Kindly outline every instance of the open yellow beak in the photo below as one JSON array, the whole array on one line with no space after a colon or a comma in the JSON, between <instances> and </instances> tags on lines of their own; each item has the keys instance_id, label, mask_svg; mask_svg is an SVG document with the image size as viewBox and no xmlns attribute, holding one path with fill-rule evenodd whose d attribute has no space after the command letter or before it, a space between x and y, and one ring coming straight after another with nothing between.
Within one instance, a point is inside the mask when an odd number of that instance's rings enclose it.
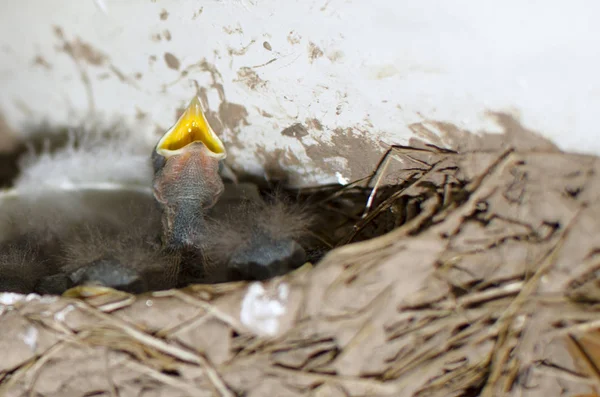
<instances>
[{"instance_id":1,"label":"open yellow beak","mask_svg":"<svg viewBox=\"0 0 600 397\"><path fill-rule=\"evenodd\" d=\"M212 157L223 159L227 156L224 145L211 128L203 112L201 104L197 97L194 97L187 108L180 117L173 127L172 126L159 141L156 149L157 153L167 158L182 152L184 148L193 143L200 142L204 144Z\"/></svg>"}]
</instances>

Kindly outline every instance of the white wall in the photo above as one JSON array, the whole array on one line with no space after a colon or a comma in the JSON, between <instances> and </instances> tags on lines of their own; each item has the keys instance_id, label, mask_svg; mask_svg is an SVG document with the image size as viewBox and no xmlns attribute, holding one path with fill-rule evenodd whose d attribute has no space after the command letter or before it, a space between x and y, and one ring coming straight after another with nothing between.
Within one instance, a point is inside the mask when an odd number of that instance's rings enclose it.
<instances>
[{"instance_id":1,"label":"white wall","mask_svg":"<svg viewBox=\"0 0 600 397\"><path fill-rule=\"evenodd\" d=\"M386 144L406 144L415 134L414 123L442 121L470 131L502 132L503 128L487 112L508 112L526 128L552 139L562 149L600 154L600 142L596 128L596 116L600 103L600 24L591 22L600 11L597 1L522 1L274 0L70 0L5 0L0 6L0 112L15 131L25 123L46 120L59 125L94 113L98 117L124 116L140 136L166 129L175 119L176 113L199 90L204 90L215 128L230 147L230 160L249 171L260 174L262 165L294 172L295 180L310 183L358 177L368 173ZM307 136L282 136L283 129L300 122L306 127Z\"/></svg>"}]
</instances>

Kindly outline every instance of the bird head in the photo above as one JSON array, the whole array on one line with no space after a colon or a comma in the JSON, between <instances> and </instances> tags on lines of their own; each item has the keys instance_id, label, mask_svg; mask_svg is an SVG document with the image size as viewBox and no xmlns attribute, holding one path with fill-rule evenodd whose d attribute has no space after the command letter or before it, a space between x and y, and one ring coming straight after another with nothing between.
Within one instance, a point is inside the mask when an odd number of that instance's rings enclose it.
<instances>
[{"instance_id":1,"label":"bird head","mask_svg":"<svg viewBox=\"0 0 600 397\"><path fill-rule=\"evenodd\" d=\"M190 151L191 148L204 148L203 155L217 161L223 160L226 156L225 147L213 130L209 124L205 116L200 101L195 96L177 121L160 139L156 147L157 154L167 159L178 156Z\"/></svg>"},{"instance_id":2,"label":"bird head","mask_svg":"<svg viewBox=\"0 0 600 397\"><path fill-rule=\"evenodd\" d=\"M174 245L190 245L199 233L200 224L203 218L202 214L216 203L223 191L223 183L219 174L220 163L226 156L226 149L207 121L198 98L194 98L175 124L160 139L152 155L154 170L153 192L156 199L163 209L163 225L167 241L171 241Z\"/></svg>"}]
</instances>

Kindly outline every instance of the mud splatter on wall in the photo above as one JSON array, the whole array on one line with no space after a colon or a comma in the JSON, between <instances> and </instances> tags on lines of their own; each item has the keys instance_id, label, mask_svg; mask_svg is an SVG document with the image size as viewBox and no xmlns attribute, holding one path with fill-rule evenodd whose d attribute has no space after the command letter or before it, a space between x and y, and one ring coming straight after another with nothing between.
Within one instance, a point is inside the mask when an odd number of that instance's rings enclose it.
<instances>
[{"instance_id":1,"label":"mud splatter on wall","mask_svg":"<svg viewBox=\"0 0 600 397\"><path fill-rule=\"evenodd\" d=\"M230 147L229 161L238 168L259 175L267 168L290 173L293 183L314 184L361 177L368 173L386 148L393 144L428 143L460 150L504 146L509 142L528 149L553 150L557 148L600 154L600 143L595 134L596 117L593 109L600 108L600 78L596 72L600 65L600 54L590 53L600 29L586 18L600 6L567 5L556 2L545 4L542 14L537 5L509 0L501 5L422 5L418 9L402 3L376 4L320 0L315 3L296 1L283 7L277 2L208 2L201 6L175 0L108 2L102 10L92 2L24 0L10 7L0 5L0 108L11 130L18 131L34 118L58 125L92 117L120 117L135 134L155 138L154 130L167 128L174 120L176 111L194 95L200 96L212 126ZM530 16L527 24L520 23L513 7ZM354 22L370 20L378 22L364 27ZM446 19L449 12L460 17L458 22ZM15 41L14 31L20 31L18 47ZM557 57L570 62L556 62Z\"/></svg>"}]
</instances>

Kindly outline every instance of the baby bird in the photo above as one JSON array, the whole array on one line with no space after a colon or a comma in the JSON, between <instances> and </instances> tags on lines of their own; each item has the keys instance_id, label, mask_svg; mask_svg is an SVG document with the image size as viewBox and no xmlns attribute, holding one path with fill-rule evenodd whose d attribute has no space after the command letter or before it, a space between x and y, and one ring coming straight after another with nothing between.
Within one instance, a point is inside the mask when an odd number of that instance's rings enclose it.
<instances>
[{"instance_id":1,"label":"baby bird","mask_svg":"<svg viewBox=\"0 0 600 397\"><path fill-rule=\"evenodd\" d=\"M257 194L245 194L229 200L222 200L207 214L207 233L204 244L207 260L207 272L210 282L242 280L263 280L287 273L305 263L306 253L301 244L307 234L312 218L297 205L293 205L277 197L271 197L269 201L264 200ZM252 190L246 187L246 191Z\"/></svg>"},{"instance_id":2,"label":"baby bird","mask_svg":"<svg viewBox=\"0 0 600 397\"><path fill-rule=\"evenodd\" d=\"M23 238L20 242L14 241L7 244L0 245L0 292L9 292L25 294L32 292L36 285L38 278L52 274L52 270L41 258L33 239Z\"/></svg>"},{"instance_id":3,"label":"baby bird","mask_svg":"<svg viewBox=\"0 0 600 397\"><path fill-rule=\"evenodd\" d=\"M219 175L220 163L226 156L225 147L207 122L198 98L194 97L175 125L164 134L157 144L152 154L152 160L154 168L153 193L162 210L163 238L166 247L175 250L197 249L201 247L202 235L205 230L204 213L215 204L223 191L223 183Z\"/></svg>"},{"instance_id":4,"label":"baby bird","mask_svg":"<svg viewBox=\"0 0 600 397\"><path fill-rule=\"evenodd\" d=\"M225 147L207 122L198 99L194 98L176 123L159 141L152 155L155 173L153 187L154 195L163 213L163 240L166 248L183 253L181 284L200 280L223 281L235 279L263 279L284 273L304 262L305 257L304 250L296 240L306 230L308 217L277 201L269 204L261 199L257 188L246 185L244 195L242 186L235 183L224 185L220 174L226 154ZM222 196L227 189L228 195Z\"/></svg>"},{"instance_id":5,"label":"baby bird","mask_svg":"<svg viewBox=\"0 0 600 397\"><path fill-rule=\"evenodd\" d=\"M0 230L2 234L0 241L0 290L26 293L61 294L67 289L79 285L91 284L100 285L135 293L151 290L166 289L176 286L179 266L179 256L163 251L160 242L160 214L151 195L141 192L85 190L87 191L51 192L40 193L34 203L26 199L4 203L12 211L4 212L0 220Z\"/></svg>"},{"instance_id":6,"label":"baby bird","mask_svg":"<svg viewBox=\"0 0 600 397\"><path fill-rule=\"evenodd\" d=\"M72 131L64 147L40 153L31 152L20 160L20 173L12 189L0 192L0 290L60 294L70 287L86 284L97 284L133 292L170 288L176 286L179 261L178 255L165 252L160 244L161 228L161 214L157 207L151 190L152 166L148 154L153 146L145 147L143 139L114 130L107 134L102 130L88 130L84 128Z\"/></svg>"},{"instance_id":7,"label":"baby bird","mask_svg":"<svg viewBox=\"0 0 600 397\"><path fill-rule=\"evenodd\" d=\"M131 136L79 136L62 149L31 156L24 161L13 190L0 192L0 290L60 294L70 287L89 284L106 286L134 293L183 286L193 282L220 282L243 279L263 279L282 274L302 264L306 258L301 242L310 220L303 211L279 199L263 200L256 185L224 182L226 149L207 122L198 99L194 98L177 122L161 138L144 162L140 147Z\"/></svg>"},{"instance_id":8,"label":"baby bird","mask_svg":"<svg viewBox=\"0 0 600 397\"><path fill-rule=\"evenodd\" d=\"M119 223L88 225L81 226L74 235L64 242L61 259L63 265L61 269L68 277L72 285L98 284L134 293L139 293L151 290L167 289L176 286L179 270L179 257L162 249L160 242L160 215L150 195L144 195L131 202L131 206L126 207L128 213Z\"/></svg>"}]
</instances>

